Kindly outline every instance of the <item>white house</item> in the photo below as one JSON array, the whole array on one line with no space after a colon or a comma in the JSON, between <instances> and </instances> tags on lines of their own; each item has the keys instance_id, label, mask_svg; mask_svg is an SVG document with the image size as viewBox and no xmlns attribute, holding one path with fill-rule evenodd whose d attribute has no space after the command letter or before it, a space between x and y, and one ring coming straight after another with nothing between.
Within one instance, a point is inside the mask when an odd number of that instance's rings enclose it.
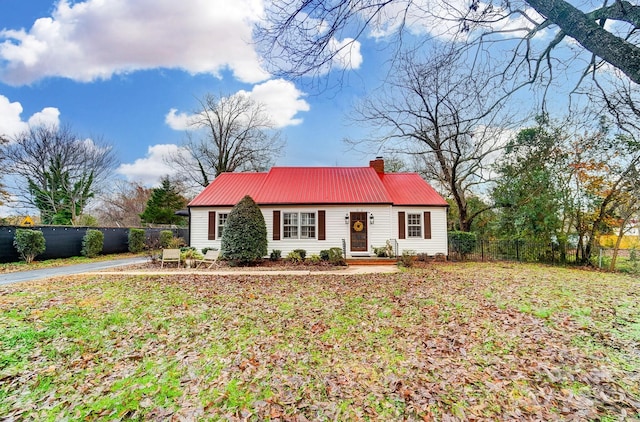
<instances>
[{"instance_id":1,"label":"white house","mask_svg":"<svg viewBox=\"0 0 640 422\"><path fill-rule=\"evenodd\" d=\"M197 248L211 247L220 249L225 224L232 207L246 195L250 195L259 206L264 216L268 234L268 250L281 250L283 256L296 249L305 249L309 255L334 247L345 247L347 257L372 256L374 247L383 247L388 240L399 255L405 250L432 255L440 253L447 255L447 202L416 173L384 173L384 160L379 157L367 167L275 167L264 173L222 173L188 205L190 216L190 245Z\"/></svg>"}]
</instances>

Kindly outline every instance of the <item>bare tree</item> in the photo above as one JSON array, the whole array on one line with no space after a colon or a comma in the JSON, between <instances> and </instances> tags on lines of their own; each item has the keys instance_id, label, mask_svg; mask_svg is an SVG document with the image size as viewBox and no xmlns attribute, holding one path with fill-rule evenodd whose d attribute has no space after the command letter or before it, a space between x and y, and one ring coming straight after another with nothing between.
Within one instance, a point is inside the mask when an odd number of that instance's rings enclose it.
<instances>
[{"instance_id":1,"label":"bare tree","mask_svg":"<svg viewBox=\"0 0 640 422\"><path fill-rule=\"evenodd\" d=\"M101 142L80 137L72 131L69 126L35 126L11 139L6 151L7 166L8 172L17 177L16 194L21 201L40 210L42 219L45 224L76 224L78 218L101 184L110 176L110 172L118 163L111 147Z\"/></svg>"},{"instance_id":2,"label":"bare tree","mask_svg":"<svg viewBox=\"0 0 640 422\"><path fill-rule=\"evenodd\" d=\"M140 227L141 223L140 214L142 214L151 195L152 189L146 187L139 183L133 182L117 181L114 186L111 192L100 197L101 204L96 210L97 215L101 224L122 227Z\"/></svg>"},{"instance_id":3,"label":"bare tree","mask_svg":"<svg viewBox=\"0 0 640 422\"><path fill-rule=\"evenodd\" d=\"M269 168L284 146L279 133L267 114L262 104L258 103L246 95L238 94L226 97L208 94L198 101L200 106L190 121L190 131L182 147L184 153L172 157L170 164L180 171L181 176L205 188L211 180L223 172L244 171L263 171Z\"/></svg>"},{"instance_id":4,"label":"bare tree","mask_svg":"<svg viewBox=\"0 0 640 422\"><path fill-rule=\"evenodd\" d=\"M618 69L633 83L640 84L640 53L638 30L640 23L640 6L625 0L603 1L601 7L594 7L591 2L584 2L576 7L564 0L521 0L496 2L492 1L468 0L467 4L446 0L426 1L414 0L276 0L267 10L266 21L257 31L256 37L263 45L264 52L271 64L288 75L302 75L323 73L356 46L354 42L368 35L379 37L395 35L399 50L405 45L405 40L418 38L424 43L434 38L453 42L458 48L470 51L475 65L490 64L506 95L534 83L541 83L548 89L581 82L590 74L594 79L605 64ZM575 73L578 81L569 82ZM402 37L408 32L413 37Z\"/></svg>"},{"instance_id":5,"label":"bare tree","mask_svg":"<svg viewBox=\"0 0 640 422\"><path fill-rule=\"evenodd\" d=\"M413 56L406 55L397 61L398 66L383 90L359 106L355 118L362 123L377 129L372 140L354 141L358 144L374 142L376 147L392 153L412 156L417 169L429 180L454 200L458 210L460 229L469 232L474 218L490 207L486 207L469 214L467 197L478 193L478 186L486 182L490 172L489 165L502 146L499 134L501 130L495 122L499 109L490 103L490 88L480 76L475 81L459 72L458 56L452 51L440 51L434 60L420 62Z\"/></svg>"}]
</instances>

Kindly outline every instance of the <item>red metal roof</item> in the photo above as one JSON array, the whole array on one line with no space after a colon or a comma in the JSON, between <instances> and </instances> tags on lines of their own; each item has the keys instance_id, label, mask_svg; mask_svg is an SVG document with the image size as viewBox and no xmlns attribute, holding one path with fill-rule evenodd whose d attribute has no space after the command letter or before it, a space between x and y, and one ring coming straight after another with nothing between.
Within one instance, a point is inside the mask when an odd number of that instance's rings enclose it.
<instances>
[{"instance_id":1,"label":"red metal roof","mask_svg":"<svg viewBox=\"0 0 640 422\"><path fill-rule=\"evenodd\" d=\"M250 195L254 200L269 173L222 173L217 177L197 196L189 204L189 206L233 206L239 202L245 195Z\"/></svg>"},{"instance_id":2,"label":"red metal roof","mask_svg":"<svg viewBox=\"0 0 640 422\"><path fill-rule=\"evenodd\" d=\"M390 196L394 205L421 205L448 206L448 203L423 179L416 173L388 173L381 176L382 182Z\"/></svg>"},{"instance_id":3,"label":"red metal roof","mask_svg":"<svg viewBox=\"0 0 640 422\"><path fill-rule=\"evenodd\" d=\"M259 204L383 204L447 206L446 202L417 173L389 174L380 175L371 167L274 167L267 173L224 173L219 176L192 201L188 206L234 206L244 195L249 195Z\"/></svg>"}]
</instances>

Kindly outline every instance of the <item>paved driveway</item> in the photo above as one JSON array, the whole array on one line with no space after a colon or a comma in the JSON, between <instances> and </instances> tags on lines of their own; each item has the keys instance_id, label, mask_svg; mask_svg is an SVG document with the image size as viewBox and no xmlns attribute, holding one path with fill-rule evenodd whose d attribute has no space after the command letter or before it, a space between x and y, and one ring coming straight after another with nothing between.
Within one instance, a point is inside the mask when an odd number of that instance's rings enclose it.
<instances>
[{"instance_id":1,"label":"paved driveway","mask_svg":"<svg viewBox=\"0 0 640 422\"><path fill-rule=\"evenodd\" d=\"M148 258L140 257L135 258L119 259L108 261L90 263L48 268L44 269L34 270L0 274L0 285L8 284L25 281L29 281L58 276L62 276L81 273L94 272L109 268L146 262Z\"/></svg>"}]
</instances>

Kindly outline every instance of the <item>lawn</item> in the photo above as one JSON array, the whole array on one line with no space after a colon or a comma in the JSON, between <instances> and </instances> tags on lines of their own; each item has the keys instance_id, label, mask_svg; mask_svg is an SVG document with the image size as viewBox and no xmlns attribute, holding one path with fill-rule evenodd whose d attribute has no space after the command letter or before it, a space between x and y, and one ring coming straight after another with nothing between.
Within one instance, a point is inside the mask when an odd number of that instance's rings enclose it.
<instances>
[{"instance_id":1,"label":"lawn","mask_svg":"<svg viewBox=\"0 0 640 422\"><path fill-rule=\"evenodd\" d=\"M640 418L640 280L624 275L520 264L442 264L392 275L230 276L196 275L152 276L122 276L110 274L0 287L0 419L73 420L322 420L583 419L614 420Z\"/></svg>"}]
</instances>

